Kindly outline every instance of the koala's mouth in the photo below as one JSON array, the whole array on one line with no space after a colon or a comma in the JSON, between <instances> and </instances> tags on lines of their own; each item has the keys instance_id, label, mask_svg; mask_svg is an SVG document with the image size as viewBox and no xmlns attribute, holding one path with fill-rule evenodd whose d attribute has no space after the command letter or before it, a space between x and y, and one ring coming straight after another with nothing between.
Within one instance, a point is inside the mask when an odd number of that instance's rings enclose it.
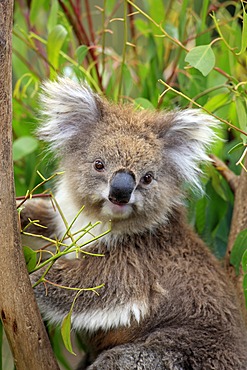
<instances>
[{"instance_id":1,"label":"koala's mouth","mask_svg":"<svg viewBox=\"0 0 247 370\"><path fill-rule=\"evenodd\" d=\"M124 219L128 218L131 214L133 210L133 208L131 204L130 203L124 204L116 202L111 202L113 201L106 200L103 205L102 210L102 214L113 219Z\"/></svg>"},{"instance_id":2,"label":"koala's mouth","mask_svg":"<svg viewBox=\"0 0 247 370\"><path fill-rule=\"evenodd\" d=\"M115 205L120 206L118 207L123 207L128 204L126 203L120 202L116 200L111 199L110 202L114 204Z\"/></svg>"}]
</instances>

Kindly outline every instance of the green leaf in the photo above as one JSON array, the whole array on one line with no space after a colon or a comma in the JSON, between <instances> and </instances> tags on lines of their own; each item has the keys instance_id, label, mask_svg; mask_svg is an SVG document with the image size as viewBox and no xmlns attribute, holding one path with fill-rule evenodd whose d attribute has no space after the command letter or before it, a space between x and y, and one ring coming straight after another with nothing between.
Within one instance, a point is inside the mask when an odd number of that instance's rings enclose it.
<instances>
[{"instance_id":1,"label":"green leaf","mask_svg":"<svg viewBox=\"0 0 247 370\"><path fill-rule=\"evenodd\" d=\"M23 249L25 259L27 268L29 273L32 272L35 267L37 263L37 253L33 250L30 248L26 246L24 246Z\"/></svg>"},{"instance_id":2,"label":"green leaf","mask_svg":"<svg viewBox=\"0 0 247 370\"><path fill-rule=\"evenodd\" d=\"M124 89L124 94L128 96L129 95L133 85L133 81L130 70L126 64L124 64L123 67L123 73Z\"/></svg>"},{"instance_id":3,"label":"green leaf","mask_svg":"<svg viewBox=\"0 0 247 370\"><path fill-rule=\"evenodd\" d=\"M207 28L207 24L209 4L209 0L205 0L201 3L197 3L199 9L198 9L199 11L201 7L201 22L197 22L199 23L200 31L202 32Z\"/></svg>"},{"instance_id":4,"label":"green leaf","mask_svg":"<svg viewBox=\"0 0 247 370\"><path fill-rule=\"evenodd\" d=\"M196 228L198 233L201 235L205 227L206 219L206 211L207 201L205 196L197 201L195 206L196 212Z\"/></svg>"},{"instance_id":5,"label":"green leaf","mask_svg":"<svg viewBox=\"0 0 247 370\"><path fill-rule=\"evenodd\" d=\"M144 20L138 18L136 19L135 20L135 25L137 30L140 31L143 36L144 36L150 33L151 31L151 30L147 22Z\"/></svg>"},{"instance_id":6,"label":"green leaf","mask_svg":"<svg viewBox=\"0 0 247 370\"><path fill-rule=\"evenodd\" d=\"M205 76L207 76L214 67L215 63L215 56L210 44L208 45L203 45L192 48L186 56L185 61L187 62L193 67L197 69Z\"/></svg>"},{"instance_id":7,"label":"green leaf","mask_svg":"<svg viewBox=\"0 0 247 370\"><path fill-rule=\"evenodd\" d=\"M241 231L238 235L234 243L231 254L230 258L230 262L235 268L236 273L238 276L240 269L240 264L245 251L247 250L247 229L242 231Z\"/></svg>"},{"instance_id":8,"label":"green leaf","mask_svg":"<svg viewBox=\"0 0 247 370\"><path fill-rule=\"evenodd\" d=\"M108 0L106 1L105 2L105 10L106 14L107 14L111 13L114 8L116 1L114 0Z\"/></svg>"},{"instance_id":9,"label":"green leaf","mask_svg":"<svg viewBox=\"0 0 247 370\"><path fill-rule=\"evenodd\" d=\"M73 350L71 342L71 324L72 308L70 311L65 317L62 323L61 329L61 333L63 340L65 346L68 351L72 354L76 355L74 351Z\"/></svg>"},{"instance_id":10,"label":"green leaf","mask_svg":"<svg viewBox=\"0 0 247 370\"><path fill-rule=\"evenodd\" d=\"M57 19L58 15L59 5L57 0L53 0L51 3L51 7L48 20L47 27L49 33L51 32L54 27L55 27L57 23Z\"/></svg>"},{"instance_id":11,"label":"green leaf","mask_svg":"<svg viewBox=\"0 0 247 370\"><path fill-rule=\"evenodd\" d=\"M32 0L30 6L30 22L32 26L35 25L36 22L38 17L40 17L40 15L43 9L42 9L45 2L45 0Z\"/></svg>"},{"instance_id":12,"label":"green leaf","mask_svg":"<svg viewBox=\"0 0 247 370\"><path fill-rule=\"evenodd\" d=\"M243 271L246 275L247 271L247 248L243 254L242 261L242 265Z\"/></svg>"},{"instance_id":13,"label":"green leaf","mask_svg":"<svg viewBox=\"0 0 247 370\"><path fill-rule=\"evenodd\" d=\"M205 105L204 106L205 109L211 112L214 112L221 107L225 105L226 105L229 100L230 94L228 93L222 93L218 94L209 99Z\"/></svg>"},{"instance_id":14,"label":"green leaf","mask_svg":"<svg viewBox=\"0 0 247 370\"><path fill-rule=\"evenodd\" d=\"M148 13L151 19L153 19L157 24L161 24L165 18L166 13L165 9L165 5L163 0L148 0L144 2L147 2L149 7ZM150 21L150 25L152 29L154 35L157 34L161 34L161 31L157 28L158 27L151 22Z\"/></svg>"},{"instance_id":15,"label":"green leaf","mask_svg":"<svg viewBox=\"0 0 247 370\"><path fill-rule=\"evenodd\" d=\"M247 274L245 274L243 280L243 287L244 291L245 303L247 309Z\"/></svg>"},{"instance_id":16,"label":"green leaf","mask_svg":"<svg viewBox=\"0 0 247 370\"><path fill-rule=\"evenodd\" d=\"M181 40L183 39L185 34L186 34L187 21L187 17L186 17L183 15L187 12L188 6L188 0L183 0L181 3L181 11L179 15L179 37Z\"/></svg>"},{"instance_id":17,"label":"green leaf","mask_svg":"<svg viewBox=\"0 0 247 370\"><path fill-rule=\"evenodd\" d=\"M80 65L81 65L88 52L88 47L86 45L83 45L79 46L76 50L76 54L79 66Z\"/></svg>"},{"instance_id":18,"label":"green leaf","mask_svg":"<svg viewBox=\"0 0 247 370\"><path fill-rule=\"evenodd\" d=\"M31 73L26 73L20 77L16 82L13 93L13 96L18 99L22 99L27 97L27 91L30 86L32 86L32 89L36 90L38 87L37 80L33 74Z\"/></svg>"},{"instance_id":19,"label":"green leaf","mask_svg":"<svg viewBox=\"0 0 247 370\"><path fill-rule=\"evenodd\" d=\"M147 99L140 97L138 99L137 97L134 101L137 107L141 107L145 109L147 109L154 110L155 108L151 102Z\"/></svg>"},{"instance_id":20,"label":"green leaf","mask_svg":"<svg viewBox=\"0 0 247 370\"><path fill-rule=\"evenodd\" d=\"M238 150L238 149L243 147L243 143L241 142L238 143L231 148L228 152L228 154L229 154L237 150Z\"/></svg>"},{"instance_id":21,"label":"green leaf","mask_svg":"<svg viewBox=\"0 0 247 370\"><path fill-rule=\"evenodd\" d=\"M59 54L65 40L68 33L66 29L61 25L56 25L49 34L48 36L47 45L47 51L48 59L52 66L54 67L50 69L50 78L53 79L56 77L56 70L58 69L59 63Z\"/></svg>"},{"instance_id":22,"label":"green leaf","mask_svg":"<svg viewBox=\"0 0 247 370\"><path fill-rule=\"evenodd\" d=\"M242 2L243 10L243 26L242 30L241 45L241 49L239 53L236 54L239 55L240 55L244 53L247 47L247 14L245 10L244 4Z\"/></svg>"},{"instance_id":23,"label":"green leaf","mask_svg":"<svg viewBox=\"0 0 247 370\"><path fill-rule=\"evenodd\" d=\"M236 108L238 119L239 126L243 131L247 132L247 121L246 104L239 98L237 98L236 101ZM243 144L246 145L247 143L247 138L245 135L241 134L240 134L242 141L243 139Z\"/></svg>"},{"instance_id":24,"label":"green leaf","mask_svg":"<svg viewBox=\"0 0 247 370\"><path fill-rule=\"evenodd\" d=\"M213 168L211 172L212 184L213 188L216 192L223 200L227 201L227 198L224 189L222 185L222 182L220 178L219 172L214 169Z\"/></svg>"},{"instance_id":25,"label":"green leaf","mask_svg":"<svg viewBox=\"0 0 247 370\"><path fill-rule=\"evenodd\" d=\"M21 159L35 151L38 147L38 140L33 137L29 136L22 136L14 141L13 146L13 160L16 161Z\"/></svg>"}]
</instances>

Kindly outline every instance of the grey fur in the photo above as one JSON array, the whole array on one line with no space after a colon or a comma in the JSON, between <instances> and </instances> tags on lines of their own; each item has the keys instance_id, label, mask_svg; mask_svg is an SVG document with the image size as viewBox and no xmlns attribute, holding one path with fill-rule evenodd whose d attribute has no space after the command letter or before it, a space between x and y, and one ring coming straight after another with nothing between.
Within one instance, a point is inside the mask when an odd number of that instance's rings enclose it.
<instances>
[{"instance_id":1,"label":"grey fur","mask_svg":"<svg viewBox=\"0 0 247 370\"><path fill-rule=\"evenodd\" d=\"M171 112L134 112L132 108L112 105L96 96L86 87L66 79L60 79L58 83L47 83L45 89L45 122L39 130L41 137L51 143L52 148L59 151L61 166L66 172L58 187L57 196L68 222L85 203L85 210L73 231L80 228L90 220L102 220L102 231L111 218L113 232L85 249L91 252L104 254L104 257L85 256L81 259L58 260L48 274L47 279L60 285L85 288L105 284L99 291L99 296L89 291L83 292L76 301L72 318L73 327L84 332L91 349L89 370L161 369L178 370L247 370L246 333L236 298L231 284L217 261L186 223L183 213L181 184L185 179L193 186L200 187L198 178L199 170L198 162L209 160L204 150L215 139L212 129L216 124L215 120L195 110ZM45 318L60 323L70 309L75 293L52 285L44 287L41 283L35 289L40 309ZM119 171L131 171L137 185L128 204L123 206L112 205L107 197L113 176ZM23 213L23 220L31 212L36 219L42 209L42 223L55 224L49 235L63 235L64 227L52 208L41 202L36 208L30 201ZM95 159L103 160L105 167L101 173L94 169ZM153 181L148 185L142 181L146 173L152 173ZM39 277L39 272L32 276L33 282Z\"/></svg>"}]
</instances>

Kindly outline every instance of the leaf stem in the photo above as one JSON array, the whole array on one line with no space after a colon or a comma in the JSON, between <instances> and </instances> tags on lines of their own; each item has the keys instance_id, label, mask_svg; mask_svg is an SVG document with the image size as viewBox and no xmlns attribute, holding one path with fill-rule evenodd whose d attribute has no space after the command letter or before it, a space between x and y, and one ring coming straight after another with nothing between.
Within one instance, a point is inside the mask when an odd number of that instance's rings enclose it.
<instances>
[{"instance_id":1,"label":"leaf stem","mask_svg":"<svg viewBox=\"0 0 247 370\"><path fill-rule=\"evenodd\" d=\"M58 172L52 175L48 178L46 179L41 175L39 171L37 171L37 172L43 180L42 182L35 186L32 190L27 192L27 194L24 198L22 202L17 206L17 209L21 207L24 203L28 199L32 198L33 192L46 183L51 180L55 177L64 173L65 172Z\"/></svg>"}]
</instances>

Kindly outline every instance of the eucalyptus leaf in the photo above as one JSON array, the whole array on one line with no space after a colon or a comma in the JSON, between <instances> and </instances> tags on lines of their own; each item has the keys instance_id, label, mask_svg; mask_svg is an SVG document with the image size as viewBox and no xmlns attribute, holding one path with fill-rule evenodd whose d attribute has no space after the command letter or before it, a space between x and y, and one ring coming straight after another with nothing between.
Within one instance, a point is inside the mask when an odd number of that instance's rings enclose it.
<instances>
[{"instance_id":1,"label":"eucalyptus leaf","mask_svg":"<svg viewBox=\"0 0 247 370\"><path fill-rule=\"evenodd\" d=\"M247 273L247 248L243 254L242 259L242 265L243 271L246 275Z\"/></svg>"},{"instance_id":2,"label":"eucalyptus leaf","mask_svg":"<svg viewBox=\"0 0 247 370\"><path fill-rule=\"evenodd\" d=\"M243 280L243 288L244 292L245 302L246 308L247 306L247 274L245 274Z\"/></svg>"},{"instance_id":3,"label":"eucalyptus leaf","mask_svg":"<svg viewBox=\"0 0 247 370\"><path fill-rule=\"evenodd\" d=\"M133 85L133 81L130 70L126 64L124 64L123 67L123 75L124 87L124 91L125 95L129 95Z\"/></svg>"},{"instance_id":4,"label":"eucalyptus leaf","mask_svg":"<svg viewBox=\"0 0 247 370\"><path fill-rule=\"evenodd\" d=\"M212 180L212 185L217 194L224 200L227 201L227 198L222 185L222 180L221 182L220 176L218 172L219 171L213 171L211 172Z\"/></svg>"},{"instance_id":5,"label":"eucalyptus leaf","mask_svg":"<svg viewBox=\"0 0 247 370\"><path fill-rule=\"evenodd\" d=\"M153 104L147 99L140 97L138 99L137 97L134 101L137 106L146 109L154 110L155 108Z\"/></svg>"},{"instance_id":6,"label":"eucalyptus leaf","mask_svg":"<svg viewBox=\"0 0 247 370\"><path fill-rule=\"evenodd\" d=\"M244 254L247 249L247 228L239 233L234 243L231 254L230 258L230 262L235 268L236 274L239 275L240 270L240 266L242 258Z\"/></svg>"},{"instance_id":7,"label":"eucalyptus leaf","mask_svg":"<svg viewBox=\"0 0 247 370\"><path fill-rule=\"evenodd\" d=\"M57 22L58 15L59 5L57 0L53 0L51 3L51 7L50 9L48 21L47 26L49 33L50 33L55 26L56 26Z\"/></svg>"},{"instance_id":8,"label":"eucalyptus leaf","mask_svg":"<svg viewBox=\"0 0 247 370\"><path fill-rule=\"evenodd\" d=\"M78 59L78 64L81 65L86 56L88 52L88 47L86 45L82 45L78 47L76 51L77 61Z\"/></svg>"},{"instance_id":9,"label":"eucalyptus leaf","mask_svg":"<svg viewBox=\"0 0 247 370\"><path fill-rule=\"evenodd\" d=\"M16 161L21 159L35 151L38 147L38 140L33 137L29 136L22 136L14 141L13 146L13 160Z\"/></svg>"},{"instance_id":10,"label":"eucalyptus leaf","mask_svg":"<svg viewBox=\"0 0 247 370\"><path fill-rule=\"evenodd\" d=\"M35 25L36 22L38 17L40 17L40 13L43 9L45 1L46 0L32 0L30 3L30 22L32 26Z\"/></svg>"},{"instance_id":11,"label":"eucalyptus leaf","mask_svg":"<svg viewBox=\"0 0 247 370\"><path fill-rule=\"evenodd\" d=\"M229 154L243 147L243 143L241 142L238 143L231 148L228 152L228 154Z\"/></svg>"},{"instance_id":12,"label":"eucalyptus leaf","mask_svg":"<svg viewBox=\"0 0 247 370\"><path fill-rule=\"evenodd\" d=\"M24 246L23 249L25 259L27 268L29 273L32 272L35 267L37 263L37 253L32 249L26 246Z\"/></svg>"},{"instance_id":13,"label":"eucalyptus leaf","mask_svg":"<svg viewBox=\"0 0 247 370\"><path fill-rule=\"evenodd\" d=\"M151 32L151 30L148 23L144 20L140 19L136 19L135 22L136 29L141 32L143 36L145 36Z\"/></svg>"},{"instance_id":14,"label":"eucalyptus leaf","mask_svg":"<svg viewBox=\"0 0 247 370\"><path fill-rule=\"evenodd\" d=\"M246 102L241 100L240 98L238 99L236 99L236 107L238 119L239 126L243 131L247 132L247 117L246 106ZM247 143L247 139L246 135L240 134L242 141L243 139L243 144L246 145Z\"/></svg>"},{"instance_id":15,"label":"eucalyptus leaf","mask_svg":"<svg viewBox=\"0 0 247 370\"><path fill-rule=\"evenodd\" d=\"M67 350L72 354L76 355L74 351L73 350L71 342L71 324L72 308L63 320L61 328L61 333L64 344Z\"/></svg>"},{"instance_id":16,"label":"eucalyptus leaf","mask_svg":"<svg viewBox=\"0 0 247 370\"><path fill-rule=\"evenodd\" d=\"M220 93L208 99L207 103L204 106L205 109L211 112L214 112L221 107L227 104L228 100L229 102L230 94L228 93Z\"/></svg>"},{"instance_id":17,"label":"eucalyptus leaf","mask_svg":"<svg viewBox=\"0 0 247 370\"><path fill-rule=\"evenodd\" d=\"M202 234L205 227L206 219L206 213L207 201L205 196L197 201L195 206L196 210L196 228L199 234Z\"/></svg>"},{"instance_id":18,"label":"eucalyptus leaf","mask_svg":"<svg viewBox=\"0 0 247 370\"><path fill-rule=\"evenodd\" d=\"M107 14L111 13L113 8L114 8L116 1L117 0L109 0L105 1L105 8L106 14Z\"/></svg>"},{"instance_id":19,"label":"eucalyptus leaf","mask_svg":"<svg viewBox=\"0 0 247 370\"><path fill-rule=\"evenodd\" d=\"M247 47L247 14L245 10L244 4L242 2L243 10L243 25L242 30L241 45L241 49L239 53L236 54L239 55L240 55L244 53Z\"/></svg>"},{"instance_id":20,"label":"eucalyptus leaf","mask_svg":"<svg viewBox=\"0 0 247 370\"><path fill-rule=\"evenodd\" d=\"M56 75L56 71L53 69L57 70L59 66L59 54L62 47L66 38L68 33L64 26L60 25L56 25L49 34L48 36L47 45L47 49L48 59L52 66L54 67L50 69L50 78L54 78Z\"/></svg>"},{"instance_id":21,"label":"eucalyptus leaf","mask_svg":"<svg viewBox=\"0 0 247 370\"><path fill-rule=\"evenodd\" d=\"M187 62L193 67L197 69L205 76L207 76L214 67L215 63L215 56L210 44L208 45L203 45L197 46L191 49L187 55L186 54L185 61Z\"/></svg>"}]
</instances>

